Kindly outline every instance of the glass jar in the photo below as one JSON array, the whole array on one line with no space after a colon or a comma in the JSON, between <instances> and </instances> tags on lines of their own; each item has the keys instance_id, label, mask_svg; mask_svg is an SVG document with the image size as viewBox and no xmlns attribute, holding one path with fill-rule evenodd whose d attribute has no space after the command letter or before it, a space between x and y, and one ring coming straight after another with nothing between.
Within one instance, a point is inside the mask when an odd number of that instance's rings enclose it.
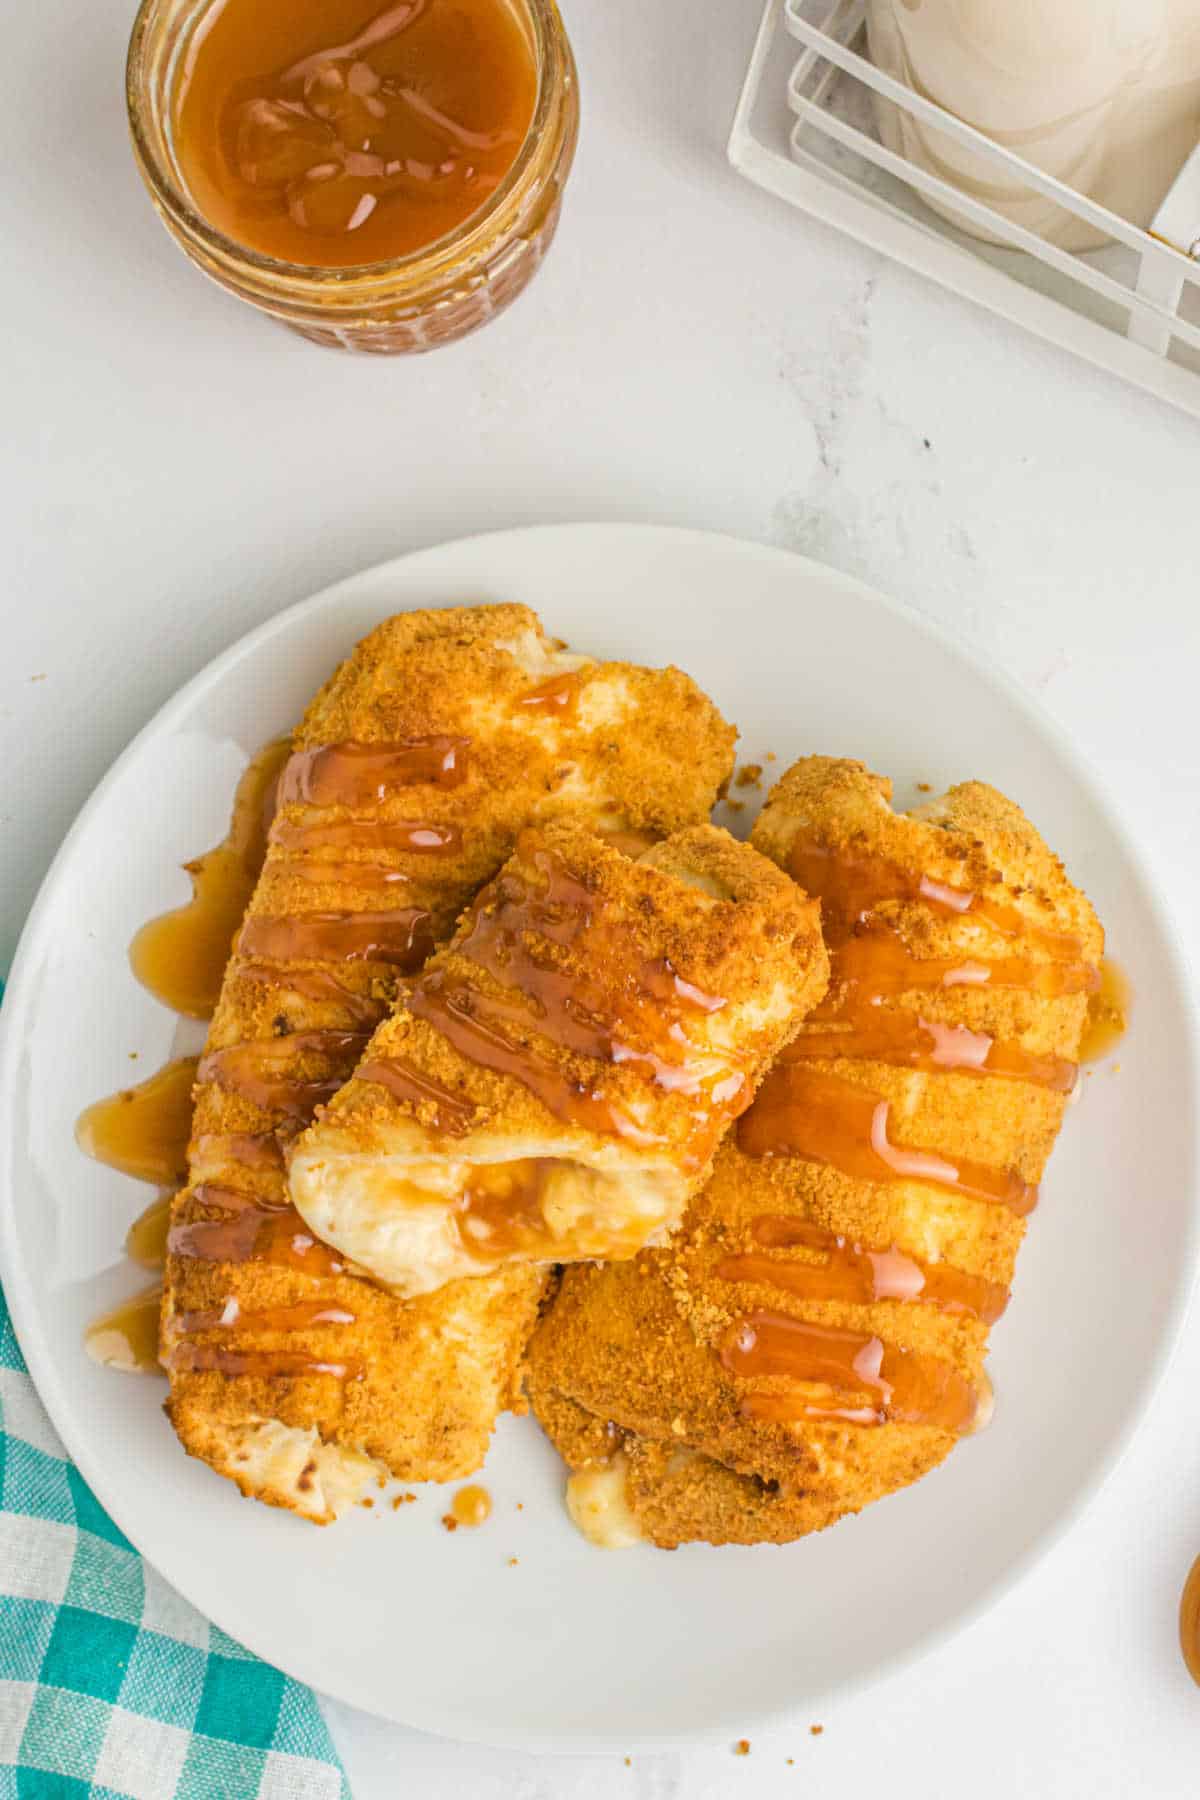
<instances>
[{"instance_id":1,"label":"glass jar","mask_svg":"<svg viewBox=\"0 0 1200 1800\"><path fill-rule=\"evenodd\" d=\"M222 287L317 343L378 354L420 352L457 340L498 314L524 289L552 241L577 138L579 111L577 77L573 55L554 0L513 0L535 53L539 87L531 125L511 169L485 204L463 224L423 249L393 260L335 269L284 262L240 245L211 226L194 208L181 173L174 142L174 107L178 77L194 34L212 0L143 0L134 24L127 65L127 104L134 151L143 178L163 223L193 262Z\"/></svg>"}]
</instances>

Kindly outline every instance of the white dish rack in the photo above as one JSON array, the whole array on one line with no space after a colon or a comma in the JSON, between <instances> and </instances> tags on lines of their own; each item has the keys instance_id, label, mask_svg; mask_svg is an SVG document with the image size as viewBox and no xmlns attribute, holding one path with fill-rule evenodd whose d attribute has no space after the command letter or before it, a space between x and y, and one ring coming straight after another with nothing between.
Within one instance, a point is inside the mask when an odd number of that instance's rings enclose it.
<instances>
[{"instance_id":1,"label":"white dish rack","mask_svg":"<svg viewBox=\"0 0 1200 1800\"><path fill-rule=\"evenodd\" d=\"M875 67L865 55L865 11L862 0L768 0L727 145L732 166L756 184L975 301L1200 417L1200 148L1185 165L1148 231L1134 226L1039 169ZM884 146L876 129L872 95L878 95L990 162L1008 188L1016 183L1053 201L1113 240L1101 250L1077 254L1059 248ZM965 232L926 206L922 196L950 208L1010 248L988 243Z\"/></svg>"}]
</instances>

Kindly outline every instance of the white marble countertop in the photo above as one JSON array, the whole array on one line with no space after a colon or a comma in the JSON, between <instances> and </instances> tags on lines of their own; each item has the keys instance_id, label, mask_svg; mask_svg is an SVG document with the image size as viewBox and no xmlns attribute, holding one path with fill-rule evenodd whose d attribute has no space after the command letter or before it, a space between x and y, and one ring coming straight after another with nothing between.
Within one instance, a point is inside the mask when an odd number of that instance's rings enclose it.
<instances>
[{"instance_id":1,"label":"white marble countertop","mask_svg":"<svg viewBox=\"0 0 1200 1800\"><path fill-rule=\"evenodd\" d=\"M1194 950L1200 934L1197 545L1200 427L1160 405L972 309L746 187L725 166L722 145L758 18L758 0L703 9L675 0L569 0L586 113L558 245L529 294L502 320L461 345L416 362L343 358L272 329L200 279L169 244L140 189L125 142L121 79L129 0L13 10L0 213L6 267L2 510L6 556L5 654L0 676L0 961L7 960L38 882L71 817L111 759L162 700L218 650L257 621L350 571L418 545L495 526L575 518L648 520L721 529L799 549L856 573L940 620L1035 691L1083 745L1141 836ZM359 1799L594 1800L890 1793L1153 1797L1194 1793L1200 1703L1175 1650L1177 1590L1200 1543L1199 1318L1129 1459L1069 1539L987 1619L911 1672L816 1720L754 1739L747 1759L713 1748L674 1755L545 1760L452 1745L329 1708Z\"/></svg>"}]
</instances>

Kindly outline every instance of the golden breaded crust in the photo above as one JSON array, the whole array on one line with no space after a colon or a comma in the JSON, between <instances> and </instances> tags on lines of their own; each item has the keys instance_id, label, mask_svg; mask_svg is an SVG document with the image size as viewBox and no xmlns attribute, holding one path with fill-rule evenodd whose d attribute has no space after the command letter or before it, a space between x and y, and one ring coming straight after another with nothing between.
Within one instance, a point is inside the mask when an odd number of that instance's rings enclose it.
<instances>
[{"instance_id":1,"label":"golden breaded crust","mask_svg":"<svg viewBox=\"0 0 1200 1800\"><path fill-rule=\"evenodd\" d=\"M540 887L538 857L548 853L559 861L602 913L619 921L616 933L604 944L622 957L597 968L586 939L578 949L543 941L540 952L559 975L603 996L601 1014L635 1050L646 1048L622 1002L622 991L644 965L668 963L688 984L737 1008L751 1008L736 1049L758 1074L824 990L827 965L814 906L767 860L712 826L695 826L635 863L584 826L564 820L525 833L504 873ZM514 1137L586 1140L590 1132L554 1115L523 1080L476 1062L414 1008L411 990L401 991L394 1014L377 1029L362 1059L365 1064L398 1057L473 1110L472 1131L499 1130ZM643 1115L648 1086L652 1096L653 1130L669 1150L686 1142L694 1127L694 1099L655 1086L637 1064L607 1064L599 1074L593 1059L541 1035L534 1010L515 1041L535 1044L536 1055L566 1078ZM349 1081L297 1146L298 1150L388 1148L392 1126L411 1119L437 1132L436 1108L432 1103L398 1098L373 1082ZM413 990L450 976L481 994L503 998L508 990L463 952L475 919L468 914L454 940L432 959ZM686 868L718 879L728 897L720 900L681 882L677 874ZM480 903L485 914L496 902L485 893ZM468 1150L471 1138L458 1135L455 1143Z\"/></svg>"},{"instance_id":2,"label":"golden breaded crust","mask_svg":"<svg viewBox=\"0 0 1200 1800\"><path fill-rule=\"evenodd\" d=\"M523 833L515 854L465 919L458 935L407 988L393 1017L377 1030L353 1079L293 1149L289 1178L293 1200L314 1231L400 1293L414 1294L505 1260L570 1262L631 1255L673 1229L731 1119L749 1103L762 1072L824 987L826 960L814 906L766 858L709 825L678 833L635 861L582 825L561 821Z\"/></svg>"},{"instance_id":3,"label":"golden breaded crust","mask_svg":"<svg viewBox=\"0 0 1200 1800\"><path fill-rule=\"evenodd\" d=\"M797 1390L789 1376L735 1373L722 1354L746 1321L767 1316L855 1334L927 1363L986 1397L987 1321L1010 1282L1025 1220L1008 1206L920 1178L872 1179L795 1154L751 1155L731 1139L672 1245L619 1268L569 1270L531 1345L528 1386L536 1412L573 1468L589 1468L621 1452L627 1504L655 1543L781 1541L828 1524L916 1479L944 1458L958 1440L951 1429L892 1418L878 1426L803 1418L784 1422L747 1413L749 1395L791 1401ZM812 757L788 772L770 797L752 841L785 868L798 839L845 856L883 862L914 878L870 910L919 959L1001 961L1019 954L1042 968L1064 957L1098 961L1104 937L1092 909L1015 805L979 783L965 784L912 820L890 813L887 783L857 764ZM888 1104L886 1139L894 1147L932 1153L960 1168L978 1162L1038 1182L1062 1118L1065 1094L1027 1080L804 1052L813 1033L828 1044L847 990L835 947L829 998L784 1053L784 1062ZM878 1010L914 1011L1040 1057L1075 1059L1088 1005L1085 992L1057 992L1052 971L1047 992L960 985L883 994ZM967 1279L979 1314L901 1297L805 1294L806 1270L830 1268L830 1249L808 1247L806 1231L816 1246L847 1246L859 1281L872 1253L925 1265L925 1281ZM953 889L981 892L994 904L989 918L927 902L916 891L922 875ZM782 1104L775 1071L754 1110ZM1027 917L1034 933L1014 941L1010 907ZM755 1142L752 1113L741 1130L742 1142Z\"/></svg>"},{"instance_id":4,"label":"golden breaded crust","mask_svg":"<svg viewBox=\"0 0 1200 1800\"><path fill-rule=\"evenodd\" d=\"M348 801L306 798L302 781L283 794L267 859L224 981L196 1091L191 1182L174 1203L163 1312L164 1352L217 1360L218 1367L173 1367L170 1414L186 1446L262 1497L316 1517L329 1510L294 1485L293 1449L305 1432L344 1452L349 1472L365 1452L405 1479L448 1478L479 1466L497 1410L514 1402L521 1351L545 1283L540 1271L514 1269L405 1307L314 1249L293 1266L235 1255L236 1217L224 1261L177 1252L210 1226L225 1233L232 1205L265 1207L264 1227L303 1240L302 1222L287 1223L282 1168L269 1166L270 1147L305 1123L318 1099L343 1082L402 979L498 866L529 817L576 805L608 825L658 831L705 816L732 763L732 731L685 675L594 663L559 652L527 607L499 606L403 614L373 630L312 703L294 739L302 770L328 745L378 746L382 752L432 739L452 744L452 778L393 779ZM266 1421L299 1435L239 1465L247 1431ZM260 1160L248 1168L232 1140L257 1139ZM543 690L563 678L578 685L564 706Z\"/></svg>"}]
</instances>

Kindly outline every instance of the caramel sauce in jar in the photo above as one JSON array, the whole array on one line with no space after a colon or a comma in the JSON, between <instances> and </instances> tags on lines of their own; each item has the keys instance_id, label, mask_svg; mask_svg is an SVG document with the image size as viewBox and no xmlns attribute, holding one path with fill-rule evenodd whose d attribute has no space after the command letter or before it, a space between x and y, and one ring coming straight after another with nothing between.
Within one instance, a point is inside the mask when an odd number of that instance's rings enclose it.
<instances>
[{"instance_id":1,"label":"caramel sauce in jar","mask_svg":"<svg viewBox=\"0 0 1200 1800\"><path fill-rule=\"evenodd\" d=\"M75 1127L78 1146L89 1156L139 1180L162 1185L180 1184L187 1176L187 1149L192 1117L192 1091L199 1059L188 1057L172 1061L137 1085L92 1104L80 1116Z\"/></svg>"},{"instance_id":2,"label":"caramel sauce in jar","mask_svg":"<svg viewBox=\"0 0 1200 1800\"><path fill-rule=\"evenodd\" d=\"M518 12L505 0L291 0L287 5L267 5L258 0L214 0L193 36L174 104L179 164L196 203L210 223L238 243L282 261L331 268L392 260L420 250L464 223L494 193L517 155L533 117L538 81L532 47Z\"/></svg>"},{"instance_id":3,"label":"caramel sauce in jar","mask_svg":"<svg viewBox=\"0 0 1200 1800\"><path fill-rule=\"evenodd\" d=\"M139 981L173 1011L207 1021L215 1008L235 932L241 922L263 864L277 783L291 750L287 740L267 744L251 761L236 788L228 835L219 845L185 866L193 885L193 899L186 905L150 921L134 936L129 959Z\"/></svg>"},{"instance_id":4,"label":"caramel sauce in jar","mask_svg":"<svg viewBox=\"0 0 1200 1800\"><path fill-rule=\"evenodd\" d=\"M553 241L578 134L579 102L575 63L555 0L234 0L141 0L131 38L125 88L134 155L160 218L195 265L238 298L318 344L372 354L419 353L456 340L496 317L525 290Z\"/></svg>"},{"instance_id":5,"label":"caramel sauce in jar","mask_svg":"<svg viewBox=\"0 0 1200 1800\"><path fill-rule=\"evenodd\" d=\"M113 1309L100 1315L86 1329L84 1341L86 1352L100 1364L125 1372L162 1374L158 1351L160 1310L162 1297L161 1284L156 1283Z\"/></svg>"}]
</instances>

